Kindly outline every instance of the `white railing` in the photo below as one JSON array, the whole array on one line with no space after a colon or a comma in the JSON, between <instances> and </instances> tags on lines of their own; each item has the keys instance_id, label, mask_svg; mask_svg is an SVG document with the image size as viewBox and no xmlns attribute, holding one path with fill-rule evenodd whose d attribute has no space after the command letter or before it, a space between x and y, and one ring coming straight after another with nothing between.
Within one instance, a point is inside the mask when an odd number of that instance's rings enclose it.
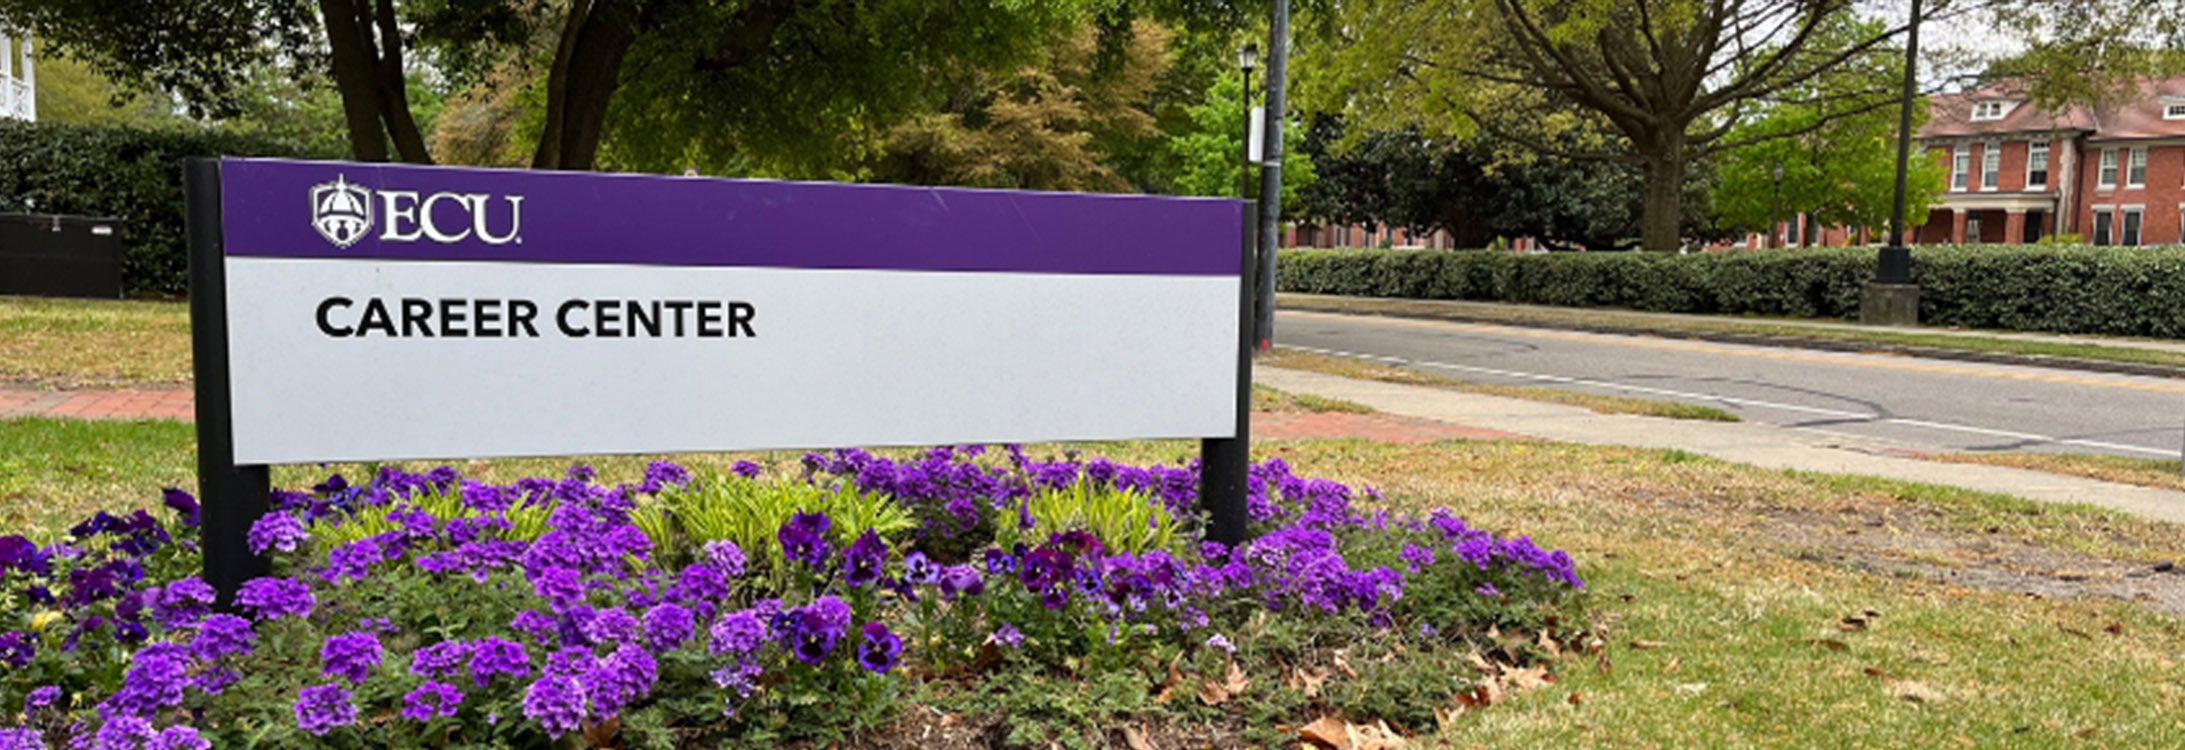
<instances>
[{"instance_id":1,"label":"white railing","mask_svg":"<svg viewBox=\"0 0 2185 750\"><path fill-rule=\"evenodd\" d=\"M34 119L34 107L33 93L28 83L11 78L0 79L0 118L9 118L27 120Z\"/></svg>"}]
</instances>

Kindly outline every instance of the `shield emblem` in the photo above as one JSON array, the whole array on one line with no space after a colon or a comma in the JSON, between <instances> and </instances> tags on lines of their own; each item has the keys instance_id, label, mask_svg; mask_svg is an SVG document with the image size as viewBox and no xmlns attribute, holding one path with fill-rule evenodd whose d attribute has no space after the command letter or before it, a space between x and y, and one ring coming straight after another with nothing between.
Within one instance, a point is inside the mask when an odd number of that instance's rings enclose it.
<instances>
[{"instance_id":1,"label":"shield emblem","mask_svg":"<svg viewBox=\"0 0 2185 750\"><path fill-rule=\"evenodd\" d=\"M311 189L312 222L315 229L328 241L341 248L349 247L367 234L373 223L370 189L347 183L344 176L338 174L336 182L318 184Z\"/></svg>"}]
</instances>

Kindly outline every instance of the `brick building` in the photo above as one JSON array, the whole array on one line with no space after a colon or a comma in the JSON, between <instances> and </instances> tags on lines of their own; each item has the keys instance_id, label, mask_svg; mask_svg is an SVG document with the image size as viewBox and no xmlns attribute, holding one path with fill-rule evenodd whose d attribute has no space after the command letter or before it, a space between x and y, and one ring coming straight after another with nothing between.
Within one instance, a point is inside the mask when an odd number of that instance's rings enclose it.
<instances>
[{"instance_id":1,"label":"brick building","mask_svg":"<svg viewBox=\"0 0 2185 750\"><path fill-rule=\"evenodd\" d=\"M2136 95L2102 108L2075 106L2047 113L2028 100L2021 88L2007 83L1932 99L1932 117L1918 137L1948 172L1946 193L1916 237L1919 243L1965 242L1970 243L2028 242L2053 233L2074 234L2099 245L2168 245L2185 240L2185 77L2143 82Z\"/></svg>"}]
</instances>

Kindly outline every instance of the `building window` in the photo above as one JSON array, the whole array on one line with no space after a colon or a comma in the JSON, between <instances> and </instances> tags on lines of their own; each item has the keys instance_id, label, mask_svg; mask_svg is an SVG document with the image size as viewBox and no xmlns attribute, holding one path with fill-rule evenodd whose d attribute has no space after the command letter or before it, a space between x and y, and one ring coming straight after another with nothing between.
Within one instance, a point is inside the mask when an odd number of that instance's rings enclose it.
<instances>
[{"instance_id":1,"label":"building window","mask_svg":"<svg viewBox=\"0 0 2185 750\"><path fill-rule=\"evenodd\" d=\"M2042 189L2047 186L2050 154L2050 143L2046 140L2035 140L2029 142L2026 185L2027 189Z\"/></svg>"},{"instance_id":2,"label":"building window","mask_svg":"<svg viewBox=\"0 0 2185 750\"><path fill-rule=\"evenodd\" d=\"M1967 218L1966 231L1964 240L1966 244L1979 244L1983 242L1981 234L1981 216L1977 212Z\"/></svg>"},{"instance_id":3,"label":"building window","mask_svg":"<svg viewBox=\"0 0 2185 750\"><path fill-rule=\"evenodd\" d=\"M2001 101L1984 101L1975 103L1971 117L1972 121L1992 121L2002 119L2007 110L2006 103Z\"/></svg>"},{"instance_id":4,"label":"building window","mask_svg":"<svg viewBox=\"0 0 2185 750\"><path fill-rule=\"evenodd\" d=\"M2185 102L2178 102L2165 104L2164 117L2169 120L2185 119Z\"/></svg>"},{"instance_id":5,"label":"building window","mask_svg":"<svg viewBox=\"0 0 2185 750\"><path fill-rule=\"evenodd\" d=\"M1982 190L1996 190L1999 186L2000 160L2000 146L1995 143L1989 143L1984 146L1982 164Z\"/></svg>"},{"instance_id":6,"label":"building window","mask_svg":"<svg viewBox=\"0 0 2185 750\"><path fill-rule=\"evenodd\" d=\"M2119 244L2123 246L2138 246L2141 242L2141 234L2143 214L2143 208L2131 207L2122 211L2121 227Z\"/></svg>"},{"instance_id":7,"label":"building window","mask_svg":"<svg viewBox=\"0 0 2185 750\"><path fill-rule=\"evenodd\" d=\"M2144 187L2145 183L2147 164L2147 152L2146 147L2135 147L2129 151L2129 163L2126 175L2126 186L2132 188L2139 188Z\"/></svg>"},{"instance_id":8,"label":"building window","mask_svg":"<svg viewBox=\"0 0 2185 750\"><path fill-rule=\"evenodd\" d=\"M1953 148L1953 159L1951 177L1951 190L1965 190L1968 184L1970 169L1970 154L1968 146L1961 145Z\"/></svg>"},{"instance_id":9,"label":"building window","mask_svg":"<svg viewBox=\"0 0 2185 750\"><path fill-rule=\"evenodd\" d=\"M2111 233L2113 222L2113 214L2109 207L2096 207L2093 219L2092 243L2097 246L2106 246L2111 244Z\"/></svg>"},{"instance_id":10,"label":"building window","mask_svg":"<svg viewBox=\"0 0 2185 750\"><path fill-rule=\"evenodd\" d=\"M2101 153L2098 173L2097 186L2101 188L2113 188L2117 185L2118 169L2117 152L2113 149L2104 149Z\"/></svg>"}]
</instances>

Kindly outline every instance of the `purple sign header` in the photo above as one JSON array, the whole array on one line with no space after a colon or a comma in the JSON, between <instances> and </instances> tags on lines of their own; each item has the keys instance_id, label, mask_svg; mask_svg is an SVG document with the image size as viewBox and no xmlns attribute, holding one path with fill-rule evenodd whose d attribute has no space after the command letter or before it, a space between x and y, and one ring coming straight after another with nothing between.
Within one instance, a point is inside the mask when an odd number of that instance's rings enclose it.
<instances>
[{"instance_id":1,"label":"purple sign header","mask_svg":"<svg viewBox=\"0 0 2185 750\"><path fill-rule=\"evenodd\" d=\"M228 256L986 272L1238 276L1241 270L1242 202L1234 200L770 181L225 158L220 163L225 251Z\"/></svg>"}]
</instances>

